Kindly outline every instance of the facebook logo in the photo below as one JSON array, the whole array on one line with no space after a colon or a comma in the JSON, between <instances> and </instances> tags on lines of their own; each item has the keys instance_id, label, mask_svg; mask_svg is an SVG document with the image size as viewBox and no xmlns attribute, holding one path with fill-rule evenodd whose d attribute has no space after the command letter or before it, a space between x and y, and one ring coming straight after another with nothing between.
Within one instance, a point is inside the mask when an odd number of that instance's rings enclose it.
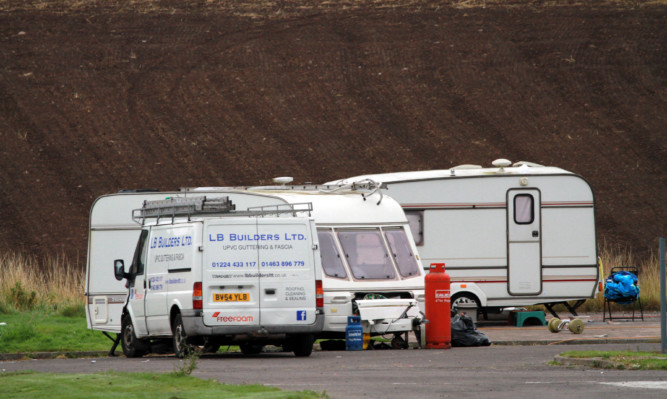
<instances>
[{"instance_id":1,"label":"facebook logo","mask_svg":"<svg viewBox=\"0 0 667 399\"><path fill-rule=\"evenodd\" d=\"M303 321L307 320L307 314L305 310L298 310L296 313L297 321Z\"/></svg>"}]
</instances>

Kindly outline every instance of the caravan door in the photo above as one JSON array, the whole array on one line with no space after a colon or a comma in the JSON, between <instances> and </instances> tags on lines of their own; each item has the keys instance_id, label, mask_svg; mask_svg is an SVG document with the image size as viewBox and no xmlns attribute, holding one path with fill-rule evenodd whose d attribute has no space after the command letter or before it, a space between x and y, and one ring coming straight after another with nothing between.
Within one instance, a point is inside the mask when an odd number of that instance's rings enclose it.
<instances>
[{"instance_id":1,"label":"caravan door","mask_svg":"<svg viewBox=\"0 0 667 399\"><path fill-rule=\"evenodd\" d=\"M542 292L541 241L541 197L539 189L510 189L507 194L507 220L508 260L508 291L510 295L536 295Z\"/></svg>"}]
</instances>

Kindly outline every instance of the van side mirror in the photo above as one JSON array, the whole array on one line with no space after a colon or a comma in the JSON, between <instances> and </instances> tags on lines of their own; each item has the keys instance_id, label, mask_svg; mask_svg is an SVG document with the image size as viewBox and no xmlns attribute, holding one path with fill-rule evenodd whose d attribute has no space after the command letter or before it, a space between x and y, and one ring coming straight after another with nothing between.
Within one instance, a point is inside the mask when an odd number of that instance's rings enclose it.
<instances>
[{"instance_id":1,"label":"van side mirror","mask_svg":"<svg viewBox=\"0 0 667 399\"><path fill-rule=\"evenodd\" d=\"M116 259L114 262L114 274L115 278L119 281L128 276L125 272L124 267L124 261L121 259Z\"/></svg>"}]
</instances>

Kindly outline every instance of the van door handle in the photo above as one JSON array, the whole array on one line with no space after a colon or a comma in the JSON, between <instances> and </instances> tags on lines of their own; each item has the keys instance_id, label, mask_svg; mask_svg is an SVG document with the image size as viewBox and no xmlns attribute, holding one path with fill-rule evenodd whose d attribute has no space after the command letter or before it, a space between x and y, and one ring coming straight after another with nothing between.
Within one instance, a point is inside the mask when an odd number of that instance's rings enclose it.
<instances>
[{"instance_id":1,"label":"van door handle","mask_svg":"<svg viewBox=\"0 0 667 399\"><path fill-rule=\"evenodd\" d=\"M276 291L275 289L265 289L265 293L268 295L275 295Z\"/></svg>"},{"instance_id":2,"label":"van door handle","mask_svg":"<svg viewBox=\"0 0 667 399\"><path fill-rule=\"evenodd\" d=\"M344 296L336 296L335 298L334 296L331 302L332 303L346 303L348 302L348 298Z\"/></svg>"},{"instance_id":3,"label":"van door handle","mask_svg":"<svg viewBox=\"0 0 667 399\"><path fill-rule=\"evenodd\" d=\"M532 231L532 237L537 237L539 236L539 232L537 231Z\"/></svg>"}]
</instances>

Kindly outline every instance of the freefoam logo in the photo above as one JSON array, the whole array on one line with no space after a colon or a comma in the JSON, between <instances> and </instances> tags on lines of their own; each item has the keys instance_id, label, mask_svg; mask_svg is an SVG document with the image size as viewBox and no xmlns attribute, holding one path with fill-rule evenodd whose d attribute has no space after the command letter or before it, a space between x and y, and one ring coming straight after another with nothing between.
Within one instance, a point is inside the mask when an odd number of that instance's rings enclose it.
<instances>
[{"instance_id":1,"label":"freefoam logo","mask_svg":"<svg viewBox=\"0 0 667 399\"><path fill-rule=\"evenodd\" d=\"M234 323L235 322L252 322L255 320L254 319L252 315L245 315L227 316L223 315L219 312L215 312L212 316L218 322Z\"/></svg>"}]
</instances>

